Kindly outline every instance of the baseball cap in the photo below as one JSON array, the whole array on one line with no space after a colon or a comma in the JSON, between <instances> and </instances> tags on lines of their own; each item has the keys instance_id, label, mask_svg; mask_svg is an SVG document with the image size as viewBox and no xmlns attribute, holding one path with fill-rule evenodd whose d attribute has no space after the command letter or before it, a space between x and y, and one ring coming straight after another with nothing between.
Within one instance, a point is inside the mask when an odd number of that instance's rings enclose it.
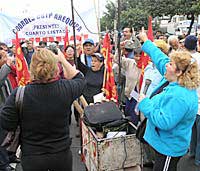
<instances>
[{"instance_id":1,"label":"baseball cap","mask_svg":"<svg viewBox=\"0 0 200 171\"><path fill-rule=\"evenodd\" d=\"M198 41L196 36L192 35L190 35L186 37L184 43L185 48L187 48L189 50L195 50L197 46L197 41Z\"/></svg>"},{"instance_id":2,"label":"baseball cap","mask_svg":"<svg viewBox=\"0 0 200 171\"><path fill-rule=\"evenodd\" d=\"M100 61L102 62L104 59L103 55L102 55L99 53L94 53L90 56L95 57Z\"/></svg>"},{"instance_id":3,"label":"baseball cap","mask_svg":"<svg viewBox=\"0 0 200 171\"><path fill-rule=\"evenodd\" d=\"M83 46L87 43L89 43L93 45L94 45L94 41L91 39L86 39L83 44Z\"/></svg>"}]
</instances>

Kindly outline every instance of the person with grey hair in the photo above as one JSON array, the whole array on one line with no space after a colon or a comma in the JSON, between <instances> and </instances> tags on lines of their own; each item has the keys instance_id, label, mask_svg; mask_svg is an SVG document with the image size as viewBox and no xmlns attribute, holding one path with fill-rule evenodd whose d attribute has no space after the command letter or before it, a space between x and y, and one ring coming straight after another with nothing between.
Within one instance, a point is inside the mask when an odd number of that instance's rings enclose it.
<instances>
[{"instance_id":1,"label":"person with grey hair","mask_svg":"<svg viewBox=\"0 0 200 171\"><path fill-rule=\"evenodd\" d=\"M169 35L168 41L169 47L170 45L169 53L171 53L173 51L177 51L178 50L180 45L179 44L179 40L177 36L173 35L171 35L170 37Z\"/></svg>"}]
</instances>

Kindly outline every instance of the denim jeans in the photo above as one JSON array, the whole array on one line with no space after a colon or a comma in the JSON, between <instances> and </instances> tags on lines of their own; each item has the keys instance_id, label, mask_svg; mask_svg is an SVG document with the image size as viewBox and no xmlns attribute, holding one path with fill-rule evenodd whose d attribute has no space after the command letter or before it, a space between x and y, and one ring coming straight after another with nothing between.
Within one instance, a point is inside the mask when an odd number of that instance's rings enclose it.
<instances>
[{"instance_id":1,"label":"denim jeans","mask_svg":"<svg viewBox=\"0 0 200 171\"><path fill-rule=\"evenodd\" d=\"M197 115L195 122L192 129L192 134L190 148L190 155L195 157L195 164L200 166L200 115Z\"/></svg>"}]
</instances>

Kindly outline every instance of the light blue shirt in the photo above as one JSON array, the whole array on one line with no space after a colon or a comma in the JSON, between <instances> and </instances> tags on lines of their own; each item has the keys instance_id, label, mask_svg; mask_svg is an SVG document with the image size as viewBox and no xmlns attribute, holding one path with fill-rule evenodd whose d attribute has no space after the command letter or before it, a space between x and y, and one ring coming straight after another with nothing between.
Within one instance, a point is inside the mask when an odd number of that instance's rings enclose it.
<instances>
[{"instance_id":1,"label":"light blue shirt","mask_svg":"<svg viewBox=\"0 0 200 171\"><path fill-rule=\"evenodd\" d=\"M162 76L159 72L155 66L151 61L146 67L144 71L143 81L141 89L141 93L142 92L144 91L145 81L147 79L151 80L151 85L150 83L148 90L147 88L146 96L149 97L150 97L150 96L155 88L158 86L163 77Z\"/></svg>"}]
</instances>

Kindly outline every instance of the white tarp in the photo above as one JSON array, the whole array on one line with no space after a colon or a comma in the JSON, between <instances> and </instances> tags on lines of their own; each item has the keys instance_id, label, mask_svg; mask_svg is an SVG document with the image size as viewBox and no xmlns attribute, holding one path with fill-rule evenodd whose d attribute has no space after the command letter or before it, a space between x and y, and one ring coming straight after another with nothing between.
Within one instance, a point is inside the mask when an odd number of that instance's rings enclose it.
<instances>
[{"instance_id":1,"label":"white tarp","mask_svg":"<svg viewBox=\"0 0 200 171\"><path fill-rule=\"evenodd\" d=\"M12 43L12 39L15 39L15 34L18 30L19 38L23 38L27 39L32 38L52 37L65 36L66 25L68 27L69 37L73 35L73 23L75 26L76 35L88 35L88 37L94 39L94 41L98 41L98 34L93 34L90 32L98 33L97 20L97 12L95 7L94 0L74 1L74 7L81 17L81 19L74 10L75 20L74 24L72 20L71 5L71 1L57 0L56 3L50 2L45 1L45 4L41 3L35 6L31 6L26 4L24 8L22 4L22 9L26 9L21 14L19 13L20 9L20 5L16 11L13 9L15 4L12 4L12 11L0 12L0 41L10 44ZM83 2L88 5L83 8L81 5ZM40 0L36 0L35 2Z\"/></svg>"}]
</instances>

